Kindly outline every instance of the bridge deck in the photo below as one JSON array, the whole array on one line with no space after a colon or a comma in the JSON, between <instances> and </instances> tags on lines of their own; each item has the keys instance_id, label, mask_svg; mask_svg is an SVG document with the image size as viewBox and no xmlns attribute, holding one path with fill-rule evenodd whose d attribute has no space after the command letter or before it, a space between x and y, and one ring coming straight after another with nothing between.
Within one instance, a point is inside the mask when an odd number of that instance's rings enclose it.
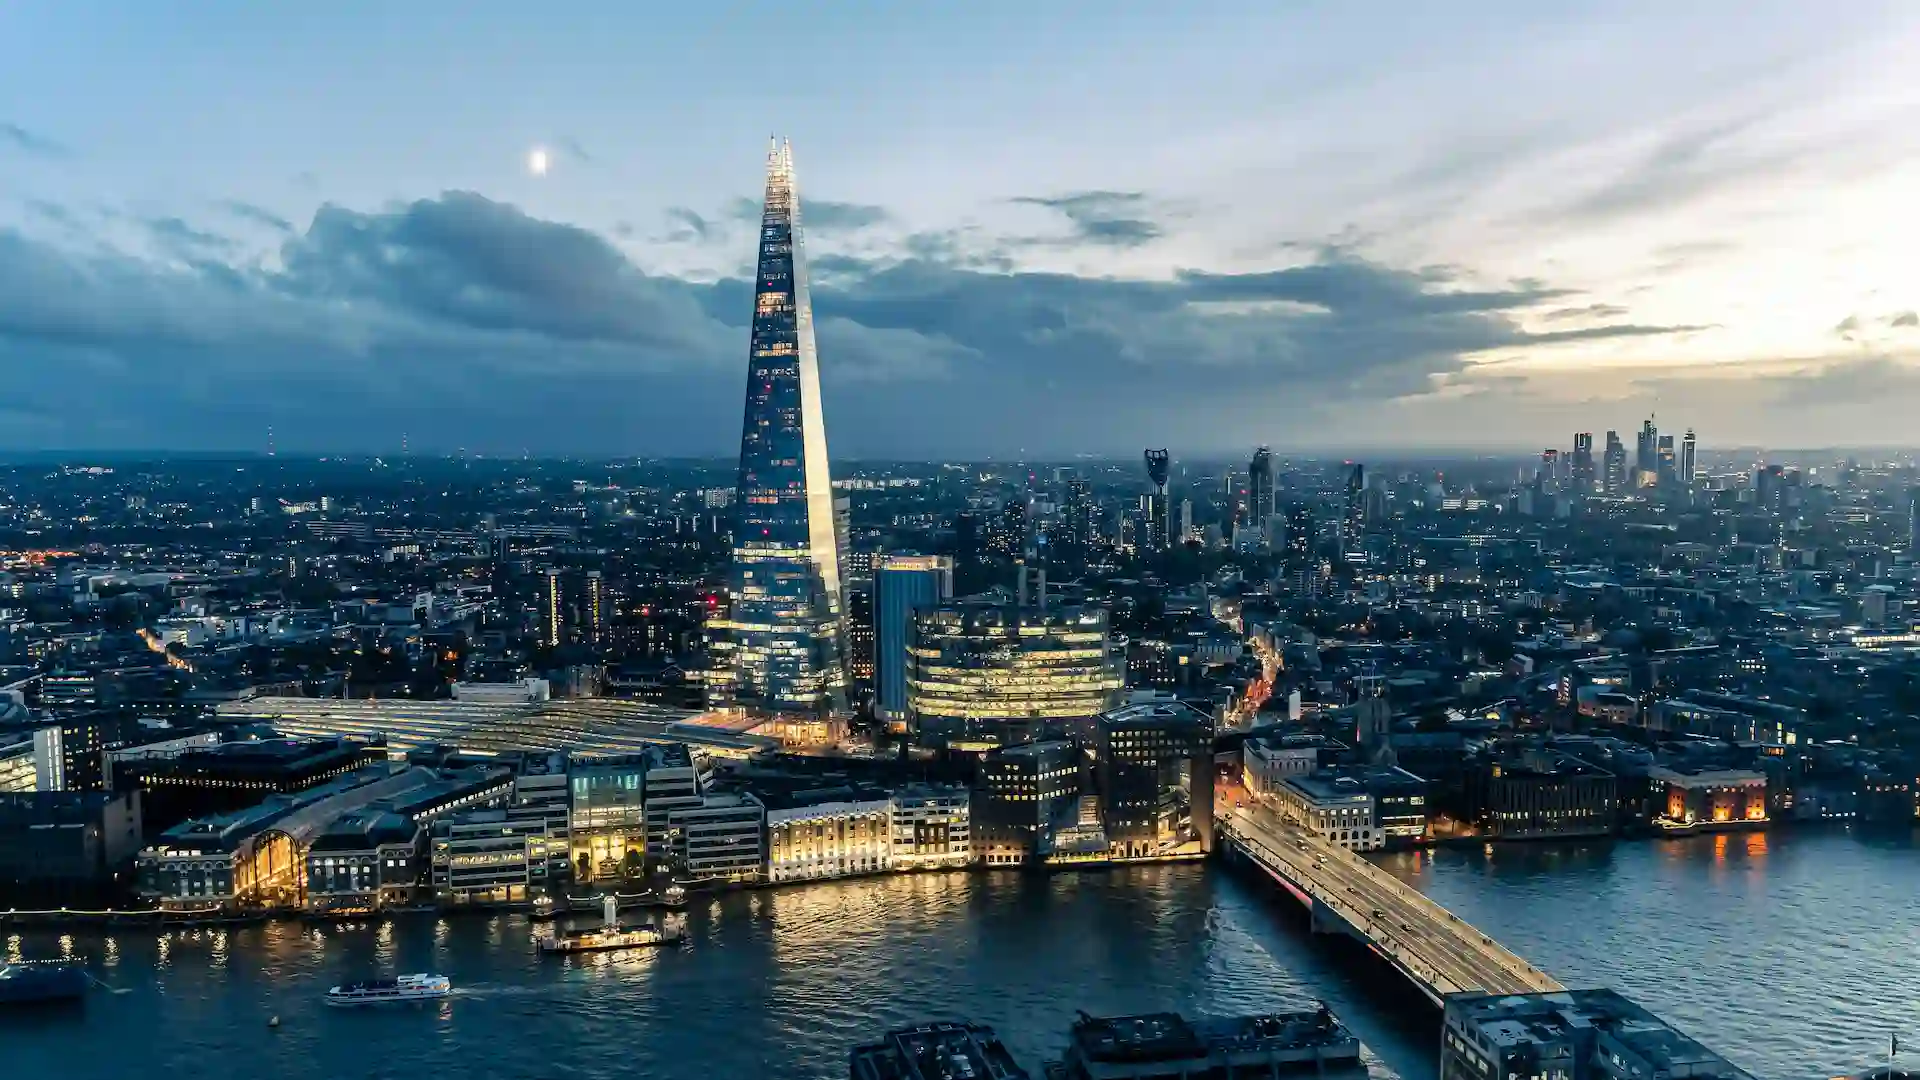
<instances>
[{"instance_id":1,"label":"bridge deck","mask_svg":"<svg viewBox=\"0 0 1920 1080\"><path fill-rule=\"evenodd\" d=\"M1226 831L1257 862L1288 881L1333 913L1437 998L1460 992L1507 994L1556 992L1565 988L1490 937L1397 878L1345 848L1325 843L1315 834L1286 821L1265 807L1235 809L1222 823Z\"/></svg>"}]
</instances>

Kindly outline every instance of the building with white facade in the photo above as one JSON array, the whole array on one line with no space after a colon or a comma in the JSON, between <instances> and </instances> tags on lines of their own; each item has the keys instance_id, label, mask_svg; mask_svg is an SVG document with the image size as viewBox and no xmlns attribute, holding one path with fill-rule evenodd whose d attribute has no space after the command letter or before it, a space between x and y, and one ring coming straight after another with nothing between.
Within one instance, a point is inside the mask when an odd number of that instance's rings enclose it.
<instances>
[{"instance_id":1,"label":"building with white facade","mask_svg":"<svg viewBox=\"0 0 1920 1080\"><path fill-rule=\"evenodd\" d=\"M970 818L970 794L965 788L914 786L894 792L892 818L892 859L894 869L902 870L965 866L972 861Z\"/></svg>"},{"instance_id":2,"label":"building with white facade","mask_svg":"<svg viewBox=\"0 0 1920 1080\"><path fill-rule=\"evenodd\" d=\"M767 809L767 879L772 882L824 879L893 870L893 799L887 795L863 795L849 790L835 793L844 796L828 801L799 803Z\"/></svg>"},{"instance_id":3,"label":"building with white facade","mask_svg":"<svg viewBox=\"0 0 1920 1080\"><path fill-rule=\"evenodd\" d=\"M1286 776L1273 787L1270 796L1283 817L1314 831L1326 842L1358 851L1376 850L1385 846L1385 834L1378 824L1376 800L1361 780L1348 776L1307 776Z\"/></svg>"}]
</instances>

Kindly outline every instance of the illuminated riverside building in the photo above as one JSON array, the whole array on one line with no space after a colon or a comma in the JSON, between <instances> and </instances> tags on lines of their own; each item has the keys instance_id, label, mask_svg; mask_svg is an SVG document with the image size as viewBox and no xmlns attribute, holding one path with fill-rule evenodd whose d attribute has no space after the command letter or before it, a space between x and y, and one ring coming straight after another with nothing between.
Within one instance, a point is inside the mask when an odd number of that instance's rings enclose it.
<instances>
[{"instance_id":1,"label":"illuminated riverside building","mask_svg":"<svg viewBox=\"0 0 1920 1080\"><path fill-rule=\"evenodd\" d=\"M878 793L867 797L848 790L844 799L795 805L776 802L766 810L767 876L772 883L831 878L888 871L894 868L893 799Z\"/></svg>"},{"instance_id":2,"label":"illuminated riverside building","mask_svg":"<svg viewBox=\"0 0 1920 1080\"><path fill-rule=\"evenodd\" d=\"M846 644L838 514L830 480L818 368L798 202L790 146L779 142L769 152L738 478L728 613L718 647L724 662L709 685L713 705L764 713L820 714L844 710Z\"/></svg>"},{"instance_id":3,"label":"illuminated riverside building","mask_svg":"<svg viewBox=\"0 0 1920 1080\"><path fill-rule=\"evenodd\" d=\"M1038 737L1042 730L1087 720L1118 704L1124 687L1124 656L1110 638L1108 613L1104 608L1072 605L1026 606L989 600L959 600L916 610L908 645L907 698L909 727L918 743L981 751Z\"/></svg>"}]
</instances>

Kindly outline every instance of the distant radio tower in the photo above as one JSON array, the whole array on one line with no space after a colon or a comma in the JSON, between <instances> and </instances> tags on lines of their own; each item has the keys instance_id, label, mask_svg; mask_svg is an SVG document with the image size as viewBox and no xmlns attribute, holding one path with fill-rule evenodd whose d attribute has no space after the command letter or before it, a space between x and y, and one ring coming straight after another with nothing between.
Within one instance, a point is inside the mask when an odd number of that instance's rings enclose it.
<instances>
[{"instance_id":1,"label":"distant radio tower","mask_svg":"<svg viewBox=\"0 0 1920 1080\"><path fill-rule=\"evenodd\" d=\"M274 457L276 452L275 447L273 428L269 425L266 429L266 453L268 457Z\"/></svg>"},{"instance_id":2,"label":"distant radio tower","mask_svg":"<svg viewBox=\"0 0 1920 1080\"><path fill-rule=\"evenodd\" d=\"M408 456L409 450L408 434L403 431L402 438L401 456Z\"/></svg>"}]
</instances>

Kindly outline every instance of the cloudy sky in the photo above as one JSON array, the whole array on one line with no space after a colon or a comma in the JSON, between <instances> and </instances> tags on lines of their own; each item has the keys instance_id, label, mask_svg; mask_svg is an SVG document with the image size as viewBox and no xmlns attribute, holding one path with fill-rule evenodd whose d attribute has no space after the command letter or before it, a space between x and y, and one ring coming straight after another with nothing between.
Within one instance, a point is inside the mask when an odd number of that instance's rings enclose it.
<instances>
[{"instance_id":1,"label":"cloudy sky","mask_svg":"<svg viewBox=\"0 0 1920 1080\"><path fill-rule=\"evenodd\" d=\"M260 449L271 426L281 450L440 450L726 455L737 445L756 202L769 132L793 138L811 255L830 442L837 457L1218 450L1558 446L1575 430L1694 425L1708 444L1912 444L1920 402L1920 6L1909 3L1230 3L819 0L809 3L131 3L13 0L0 20L0 448Z\"/></svg>"}]
</instances>

